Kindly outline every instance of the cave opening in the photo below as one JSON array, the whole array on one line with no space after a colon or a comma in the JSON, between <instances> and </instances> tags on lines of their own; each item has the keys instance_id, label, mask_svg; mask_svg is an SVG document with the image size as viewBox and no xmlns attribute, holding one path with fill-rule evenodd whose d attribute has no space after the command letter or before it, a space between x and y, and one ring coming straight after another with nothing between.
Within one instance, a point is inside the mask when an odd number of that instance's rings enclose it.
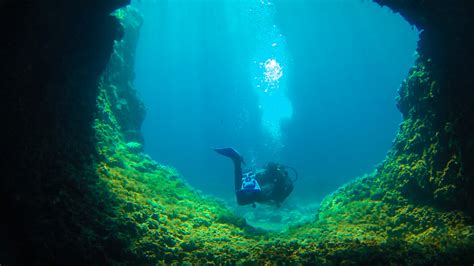
<instances>
[{"instance_id":1,"label":"cave opening","mask_svg":"<svg viewBox=\"0 0 474 266\"><path fill-rule=\"evenodd\" d=\"M417 35L399 16L366 1L292 1L211 1L141 0L128 9L129 0L69 1L58 5L58 1L7 0L0 3L4 29L2 43L2 85L6 147L2 154L4 168L1 183L3 216L0 260L4 264L102 265L211 264L267 264L356 265L417 264L467 265L474 261L473 190L473 62L473 3L462 1L373 0L399 13L420 30L416 60L408 72L399 62L413 63L412 49ZM231 163L209 150L208 144L237 147L251 167L272 159L293 165L301 172L294 192L281 208L237 208L245 213L238 216L229 205L234 202L230 181ZM394 105L394 96L403 119L386 158L376 171L361 178L353 177L374 169L370 154L379 163L389 145L376 137L392 139L400 113L384 109ZM147 147L144 151L141 129L146 110L135 89L148 106L148 119L143 129ZM317 210L298 208L305 202L320 204ZM169 149L170 154L149 146L154 141ZM279 230L284 223L295 223L287 230ZM135 49L143 20L142 39ZM281 96L278 101L269 101L268 96ZM156 130L146 130L154 120ZM257 229L263 226L280 232ZM191 171L186 166L200 167ZM382 151L379 157L373 149Z\"/></svg>"},{"instance_id":2,"label":"cave opening","mask_svg":"<svg viewBox=\"0 0 474 266\"><path fill-rule=\"evenodd\" d=\"M191 2L175 0L171 1L141 1L133 4L142 14L144 19L137 46L135 64L135 86L148 111L142 127L145 144L145 152L158 162L174 167L195 188L224 200L231 206L235 205L231 163L215 154L211 147L234 147L244 156L249 168L259 168L271 160L297 168L300 177L293 192L280 209L241 207L235 209L249 220L274 220L273 228L280 223L285 212L295 209L312 217L321 199L345 183L374 170L385 157L401 121L401 115L394 104L398 88L416 59L418 32L399 15L368 1L239 1L199 1Z\"/></svg>"}]
</instances>

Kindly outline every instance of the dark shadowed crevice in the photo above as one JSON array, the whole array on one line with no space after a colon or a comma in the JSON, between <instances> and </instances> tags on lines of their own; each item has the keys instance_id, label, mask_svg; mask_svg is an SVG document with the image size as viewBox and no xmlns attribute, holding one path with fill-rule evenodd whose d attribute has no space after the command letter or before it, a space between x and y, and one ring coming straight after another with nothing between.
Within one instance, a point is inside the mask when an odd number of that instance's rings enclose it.
<instances>
[{"instance_id":1,"label":"dark shadowed crevice","mask_svg":"<svg viewBox=\"0 0 474 266\"><path fill-rule=\"evenodd\" d=\"M117 20L108 14L114 9L127 4L127 1L83 1L79 2L37 1L1 1L0 22L2 29L1 49L2 67L1 92L4 146L2 152L2 172L1 195L2 212L6 214L1 229L5 237L2 242L2 263L21 264L68 264L73 257L78 264L91 263L93 259L98 263L105 262L106 258L99 244L108 229L96 214L101 212L95 202L96 196L90 189L97 181L94 167L96 159L94 132L91 126L96 103L98 77L108 63L114 40L121 37L121 28Z\"/></svg>"}]
</instances>

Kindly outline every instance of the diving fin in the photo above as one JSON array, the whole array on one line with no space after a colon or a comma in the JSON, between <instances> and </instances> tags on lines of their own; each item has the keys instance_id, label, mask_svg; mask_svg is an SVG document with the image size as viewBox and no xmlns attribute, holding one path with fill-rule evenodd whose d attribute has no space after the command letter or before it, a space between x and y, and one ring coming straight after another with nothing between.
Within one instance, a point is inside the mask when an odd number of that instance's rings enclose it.
<instances>
[{"instance_id":1,"label":"diving fin","mask_svg":"<svg viewBox=\"0 0 474 266\"><path fill-rule=\"evenodd\" d=\"M216 152L220 154L230 158L234 161L241 162L244 164L245 164L243 157L235 150L232 148L213 148Z\"/></svg>"}]
</instances>

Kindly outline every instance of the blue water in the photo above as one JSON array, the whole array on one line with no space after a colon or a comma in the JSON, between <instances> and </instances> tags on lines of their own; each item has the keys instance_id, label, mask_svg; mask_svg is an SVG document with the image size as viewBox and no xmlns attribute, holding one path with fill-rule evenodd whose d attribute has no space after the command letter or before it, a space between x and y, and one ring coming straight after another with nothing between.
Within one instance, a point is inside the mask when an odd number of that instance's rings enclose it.
<instances>
[{"instance_id":1,"label":"blue water","mask_svg":"<svg viewBox=\"0 0 474 266\"><path fill-rule=\"evenodd\" d=\"M166 1L142 1L134 4L143 12L144 20L136 54L136 87L147 108L147 115L142 128L145 139L145 151L159 162L176 168L190 184L206 193L232 200L234 196L233 179L233 167L231 161L213 152L210 147L234 147L245 157L248 167L261 167L269 161L281 162L297 169L300 175L289 201L317 201L346 182L371 171L384 159L401 121L401 115L394 105L397 90L414 61L418 31L414 29L399 15L368 1L352 0L301 0L297 1L283 0L262 1L258 0L170 0Z\"/></svg>"}]
</instances>

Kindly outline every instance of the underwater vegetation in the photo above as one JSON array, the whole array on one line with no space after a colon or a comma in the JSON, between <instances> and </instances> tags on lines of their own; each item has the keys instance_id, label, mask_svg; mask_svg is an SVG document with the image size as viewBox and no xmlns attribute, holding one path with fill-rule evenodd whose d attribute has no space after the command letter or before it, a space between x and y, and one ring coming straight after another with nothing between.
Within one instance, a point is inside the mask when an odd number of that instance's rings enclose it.
<instances>
[{"instance_id":1,"label":"underwater vegetation","mask_svg":"<svg viewBox=\"0 0 474 266\"><path fill-rule=\"evenodd\" d=\"M469 12L474 4L458 1L376 0L403 15L408 21L423 30L420 37L417 61L400 88L397 104L404 118L387 158L371 173L352 181L325 198L314 215L314 220L282 232L267 232L253 228L218 200L201 194L186 183L177 170L157 163L143 152L143 141L139 129L146 112L132 85L134 53L141 23L140 14L132 8L120 9L114 17L107 15L120 6L126 5L127 1L104 1L98 6L92 1L51 10L60 14L64 24L49 22L58 31L50 32L48 27L39 29L46 37L30 29L26 24L46 20L50 17L40 12L36 14L17 2L3 4L11 15L2 10L2 25L8 20L16 22L23 35L6 34L6 38L24 44L29 50L21 56L20 47L5 58L3 88L10 88L2 96L6 108L15 115L6 119L10 141L2 156L5 172L2 178L2 209L7 214L1 229L6 241L2 241L1 258L6 264L154 264L166 263L225 264L313 263L330 264L471 264L474 260L473 186L474 182L474 108L472 34L474 21ZM74 27L89 10L96 10L82 27ZM20 23L15 16L24 12L31 14L29 21ZM69 39L68 30L75 30L76 37L82 37L82 44ZM51 6L46 3L31 6L42 10ZM83 53L94 55L95 60L85 58Z\"/></svg>"}]
</instances>

